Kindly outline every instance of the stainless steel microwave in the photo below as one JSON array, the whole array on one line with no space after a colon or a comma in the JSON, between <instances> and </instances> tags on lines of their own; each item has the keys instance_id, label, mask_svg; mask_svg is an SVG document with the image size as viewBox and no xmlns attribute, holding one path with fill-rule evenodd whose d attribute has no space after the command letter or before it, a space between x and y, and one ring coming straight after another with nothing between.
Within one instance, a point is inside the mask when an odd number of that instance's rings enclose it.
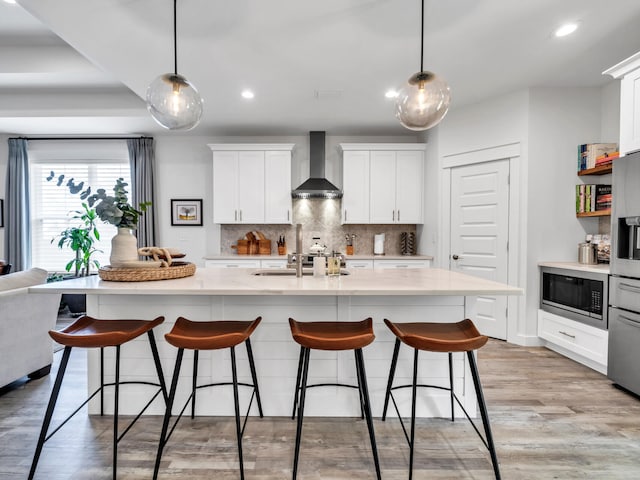
<instances>
[{"instance_id":1,"label":"stainless steel microwave","mask_svg":"<svg viewBox=\"0 0 640 480\"><path fill-rule=\"evenodd\" d=\"M605 330L608 328L607 316L608 296L608 274L551 267L541 267L541 288L540 309Z\"/></svg>"}]
</instances>

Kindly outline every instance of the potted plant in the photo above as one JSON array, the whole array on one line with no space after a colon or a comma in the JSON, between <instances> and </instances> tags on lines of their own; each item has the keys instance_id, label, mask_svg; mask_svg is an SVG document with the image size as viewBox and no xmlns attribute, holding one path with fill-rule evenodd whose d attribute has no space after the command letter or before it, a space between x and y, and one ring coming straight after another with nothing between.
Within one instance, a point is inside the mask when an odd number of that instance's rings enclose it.
<instances>
[{"instance_id":1,"label":"potted plant","mask_svg":"<svg viewBox=\"0 0 640 480\"><path fill-rule=\"evenodd\" d=\"M74 267L74 277L85 276L89 276L92 264L99 269L100 263L91 257L99 250L94 247L94 243L100 239L100 235L95 224L97 217L96 211L83 202L82 204L83 210L77 210L72 218L81 220L82 224L79 226L70 227L62 231L56 238L52 239L52 243L58 238L58 247L62 249L66 247L70 248L74 253L74 257L66 264L65 269L68 273ZM61 306L66 305L72 314L83 314L86 310L86 295L82 294L63 294L61 300Z\"/></svg>"},{"instance_id":2,"label":"potted plant","mask_svg":"<svg viewBox=\"0 0 640 480\"><path fill-rule=\"evenodd\" d=\"M104 189L99 189L93 194L90 187L84 188L84 181L76 184L73 178L66 180L66 186L72 194L80 194L81 200L86 200L90 208L94 208L98 218L117 227L119 232L112 240L112 248L110 258L111 266L124 266L129 262L138 262L137 241L131 230L136 228L139 218L152 203L143 201L136 210L128 201L127 183L121 178L117 179L113 190L115 195L108 195ZM56 185L61 186L65 181L65 175L58 175ZM55 174L52 170L47 178L48 182L55 178Z\"/></svg>"},{"instance_id":3,"label":"potted plant","mask_svg":"<svg viewBox=\"0 0 640 480\"><path fill-rule=\"evenodd\" d=\"M94 243L100 239L100 235L95 224L97 217L96 211L83 202L82 205L84 211L74 211L75 215L71 218L82 220L82 225L65 229L58 236L58 248L68 247L75 252L75 256L66 264L65 269L68 273L74 266L76 277L89 275L92 263L96 268L100 267L99 261L92 259L93 254L99 251L94 247ZM54 237L52 244L56 239Z\"/></svg>"}]
</instances>

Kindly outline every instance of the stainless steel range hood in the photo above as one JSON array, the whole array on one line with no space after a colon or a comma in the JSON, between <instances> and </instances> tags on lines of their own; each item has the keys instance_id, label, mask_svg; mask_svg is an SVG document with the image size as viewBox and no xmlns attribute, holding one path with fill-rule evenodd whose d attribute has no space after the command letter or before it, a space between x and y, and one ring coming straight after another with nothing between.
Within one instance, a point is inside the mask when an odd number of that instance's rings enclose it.
<instances>
[{"instance_id":1,"label":"stainless steel range hood","mask_svg":"<svg viewBox=\"0 0 640 480\"><path fill-rule=\"evenodd\" d=\"M292 198L342 198L342 191L325 178L325 132L321 131L310 132L310 177L292 192Z\"/></svg>"}]
</instances>

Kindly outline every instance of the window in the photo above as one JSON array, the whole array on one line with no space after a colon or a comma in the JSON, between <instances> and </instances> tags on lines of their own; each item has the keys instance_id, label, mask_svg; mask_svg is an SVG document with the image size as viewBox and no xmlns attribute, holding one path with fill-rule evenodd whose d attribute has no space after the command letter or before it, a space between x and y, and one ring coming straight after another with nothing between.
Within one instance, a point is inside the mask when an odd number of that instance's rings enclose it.
<instances>
[{"instance_id":1,"label":"window","mask_svg":"<svg viewBox=\"0 0 640 480\"><path fill-rule=\"evenodd\" d=\"M65 174L65 180L73 177L76 183L85 181L85 188L90 185L93 192L102 187L108 192L112 192L116 179L121 177L130 185L130 171L127 145L125 141L42 141L29 142L31 238L32 247L31 258L32 265L53 272L63 272L67 263L74 258L74 253L68 248L58 248L59 233L69 227L81 225L79 220L72 219L75 211L82 210L82 201L78 194L74 195L64 186L57 186L55 179L50 181L46 180L52 170L57 175ZM101 251L92 256L102 265L107 265L109 261L111 238L117 233L115 226L98 221L97 227L100 235L100 241L94 246Z\"/></svg>"}]
</instances>

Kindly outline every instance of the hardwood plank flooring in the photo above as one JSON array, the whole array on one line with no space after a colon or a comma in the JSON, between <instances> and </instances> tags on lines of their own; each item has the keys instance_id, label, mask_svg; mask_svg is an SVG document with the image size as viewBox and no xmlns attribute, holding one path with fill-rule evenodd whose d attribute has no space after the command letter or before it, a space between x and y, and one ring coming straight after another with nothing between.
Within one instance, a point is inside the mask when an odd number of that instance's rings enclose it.
<instances>
[{"instance_id":1,"label":"hardwood plank flooring","mask_svg":"<svg viewBox=\"0 0 640 480\"><path fill-rule=\"evenodd\" d=\"M544 348L524 348L493 340L479 352L479 366L504 479L596 479L608 480L640 478L640 400L613 387L606 377ZM238 479L234 420L227 418L201 417L181 421L163 455L160 479ZM331 479L375 479L366 426L363 420L307 418L305 422L299 470L300 480ZM427 419L418 422L414 479L494 479L488 453L466 420ZM45 445L35 478L51 480L94 480L111 478L111 418L89 417L82 412ZM24 479L27 475L45 408L61 355L58 351L51 375L39 380L14 384L0 396L0 478L4 480ZM295 435L295 422L288 419L251 417L247 424L244 442L246 479L290 479ZM144 417L119 445L119 479L151 479L160 427L160 417ZM375 424L383 479L407 479L408 451L398 420L391 417L384 423L377 417ZM61 395L58 412L69 411L85 394L85 356L78 351L73 353Z\"/></svg>"}]
</instances>

